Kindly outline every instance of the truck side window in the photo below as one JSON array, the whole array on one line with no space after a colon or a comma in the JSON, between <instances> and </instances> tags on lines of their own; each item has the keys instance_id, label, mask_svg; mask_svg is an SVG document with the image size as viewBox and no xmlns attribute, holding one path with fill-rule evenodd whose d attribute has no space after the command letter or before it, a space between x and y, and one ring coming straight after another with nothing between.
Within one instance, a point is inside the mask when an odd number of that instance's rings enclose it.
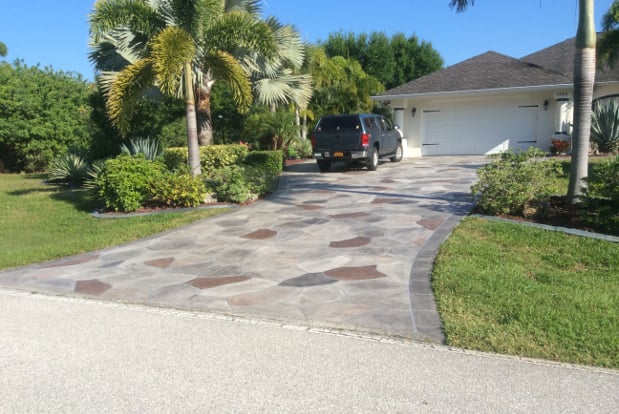
<instances>
[{"instance_id":1,"label":"truck side window","mask_svg":"<svg viewBox=\"0 0 619 414\"><path fill-rule=\"evenodd\" d=\"M388 119L384 118L381 118L381 122L384 130L389 131L393 130L393 127L391 123Z\"/></svg>"}]
</instances>

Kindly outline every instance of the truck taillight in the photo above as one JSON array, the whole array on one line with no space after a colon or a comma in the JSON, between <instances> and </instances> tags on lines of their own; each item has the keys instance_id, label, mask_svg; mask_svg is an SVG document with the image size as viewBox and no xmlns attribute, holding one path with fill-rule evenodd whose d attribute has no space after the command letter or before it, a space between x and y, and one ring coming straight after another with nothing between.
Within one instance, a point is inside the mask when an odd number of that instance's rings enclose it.
<instances>
[{"instance_id":1,"label":"truck taillight","mask_svg":"<svg viewBox=\"0 0 619 414\"><path fill-rule=\"evenodd\" d=\"M313 134L310 139L311 143L311 145L313 149L316 148L316 138Z\"/></svg>"},{"instance_id":2,"label":"truck taillight","mask_svg":"<svg viewBox=\"0 0 619 414\"><path fill-rule=\"evenodd\" d=\"M364 133L362 134L361 135L361 144L364 146L369 146L370 138L370 134Z\"/></svg>"}]
</instances>

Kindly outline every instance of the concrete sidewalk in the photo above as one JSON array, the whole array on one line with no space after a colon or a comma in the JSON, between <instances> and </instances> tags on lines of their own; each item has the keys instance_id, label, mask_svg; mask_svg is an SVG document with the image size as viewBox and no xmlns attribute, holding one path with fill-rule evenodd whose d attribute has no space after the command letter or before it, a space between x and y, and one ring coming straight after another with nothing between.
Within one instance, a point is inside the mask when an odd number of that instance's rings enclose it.
<instances>
[{"instance_id":1,"label":"concrete sidewalk","mask_svg":"<svg viewBox=\"0 0 619 414\"><path fill-rule=\"evenodd\" d=\"M48 263L0 272L0 286L57 294L82 295L108 300L241 315L392 336L442 342L443 336L430 284L430 273L437 248L471 207L470 186L476 178L476 169L488 160L481 157L432 157L405 160L401 163L382 163L375 173L365 170L344 170L321 174L313 161L290 166L282 177L279 190L266 200L162 234L128 244Z\"/></svg>"},{"instance_id":2,"label":"concrete sidewalk","mask_svg":"<svg viewBox=\"0 0 619 414\"><path fill-rule=\"evenodd\" d=\"M217 317L210 313L178 311L152 307L15 292L0 289L0 368L0 413L318 413L599 413L616 413L619 406L619 372L450 349L444 346L315 330L302 326L288 326L243 318L236 319Z\"/></svg>"}]
</instances>

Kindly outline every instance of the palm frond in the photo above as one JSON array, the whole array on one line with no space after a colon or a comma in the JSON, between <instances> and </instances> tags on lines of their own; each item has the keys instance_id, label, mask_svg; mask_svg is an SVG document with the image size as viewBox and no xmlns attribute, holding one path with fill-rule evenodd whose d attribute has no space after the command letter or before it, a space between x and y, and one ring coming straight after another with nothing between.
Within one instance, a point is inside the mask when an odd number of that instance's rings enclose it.
<instances>
[{"instance_id":1,"label":"palm frond","mask_svg":"<svg viewBox=\"0 0 619 414\"><path fill-rule=\"evenodd\" d=\"M288 25L284 26L280 25L275 19L271 18L267 22L273 31L277 45L277 49L278 57L283 60L285 65L289 65L293 68L298 69L303 65L305 58L305 46L301 39L300 35L293 27Z\"/></svg>"},{"instance_id":2,"label":"palm frond","mask_svg":"<svg viewBox=\"0 0 619 414\"><path fill-rule=\"evenodd\" d=\"M475 0L450 0L449 5L449 7L453 8L455 7L457 11L458 12L462 12L468 8L470 6L474 6L475 2Z\"/></svg>"},{"instance_id":3,"label":"palm frond","mask_svg":"<svg viewBox=\"0 0 619 414\"><path fill-rule=\"evenodd\" d=\"M216 19L205 29L204 36L202 43L211 50L222 50L231 51L240 48L246 48L262 54L269 59L277 55L277 45L270 27L265 22L260 20L248 13L244 12L228 12Z\"/></svg>"},{"instance_id":4,"label":"palm frond","mask_svg":"<svg viewBox=\"0 0 619 414\"><path fill-rule=\"evenodd\" d=\"M103 35L121 27L125 27L135 33L141 33L148 37L158 32L161 28L165 27L165 22L160 14L150 6L148 2L136 0L100 0L95 3L92 12L89 17L90 31L90 35L94 42L99 42Z\"/></svg>"},{"instance_id":5,"label":"palm frond","mask_svg":"<svg viewBox=\"0 0 619 414\"><path fill-rule=\"evenodd\" d=\"M114 79L109 85L109 90L107 94L107 109L108 115L114 126L116 126L123 134L127 132L132 113L136 103L142 97L144 92L155 81L155 72L153 66L153 62L149 59L142 59L128 66L120 72L116 74Z\"/></svg>"},{"instance_id":6,"label":"palm frond","mask_svg":"<svg viewBox=\"0 0 619 414\"><path fill-rule=\"evenodd\" d=\"M285 71L275 78L265 78L257 81L255 85L258 102L268 106L293 103L302 109L306 108L312 96L313 92L311 76L305 74L299 75L293 75L289 71Z\"/></svg>"},{"instance_id":7,"label":"palm frond","mask_svg":"<svg viewBox=\"0 0 619 414\"><path fill-rule=\"evenodd\" d=\"M180 27L168 27L156 36L154 38L151 44L153 62L156 75L159 86L163 93L169 94L173 94L178 87L183 69L185 64L192 61L195 54L195 47L190 34Z\"/></svg>"},{"instance_id":8,"label":"palm frond","mask_svg":"<svg viewBox=\"0 0 619 414\"><path fill-rule=\"evenodd\" d=\"M225 12L239 11L243 11L256 16L260 15L262 10L260 6L261 2L260 0L225 0L224 9Z\"/></svg>"},{"instance_id":9,"label":"palm frond","mask_svg":"<svg viewBox=\"0 0 619 414\"><path fill-rule=\"evenodd\" d=\"M252 99L251 83L247 74L241 65L233 56L226 52L220 51L214 51L205 57L205 66L209 67L213 79L218 79L228 84L232 91L234 100L238 110L242 113L251 107Z\"/></svg>"}]
</instances>

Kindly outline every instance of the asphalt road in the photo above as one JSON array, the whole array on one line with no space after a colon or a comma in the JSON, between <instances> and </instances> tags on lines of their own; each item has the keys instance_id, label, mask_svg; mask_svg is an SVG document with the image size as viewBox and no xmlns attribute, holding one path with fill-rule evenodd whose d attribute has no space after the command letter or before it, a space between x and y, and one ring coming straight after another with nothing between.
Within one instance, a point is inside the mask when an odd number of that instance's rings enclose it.
<instances>
[{"instance_id":1,"label":"asphalt road","mask_svg":"<svg viewBox=\"0 0 619 414\"><path fill-rule=\"evenodd\" d=\"M365 337L345 332L328 332L302 327L241 318L229 318L210 314L36 294L0 289L0 413L38 412L73 413L123 412L138 413L234 412L238 413L317 412L369 412L582 413L610 413L619 410L619 372L456 350L441 346L377 337Z\"/></svg>"}]
</instances>

